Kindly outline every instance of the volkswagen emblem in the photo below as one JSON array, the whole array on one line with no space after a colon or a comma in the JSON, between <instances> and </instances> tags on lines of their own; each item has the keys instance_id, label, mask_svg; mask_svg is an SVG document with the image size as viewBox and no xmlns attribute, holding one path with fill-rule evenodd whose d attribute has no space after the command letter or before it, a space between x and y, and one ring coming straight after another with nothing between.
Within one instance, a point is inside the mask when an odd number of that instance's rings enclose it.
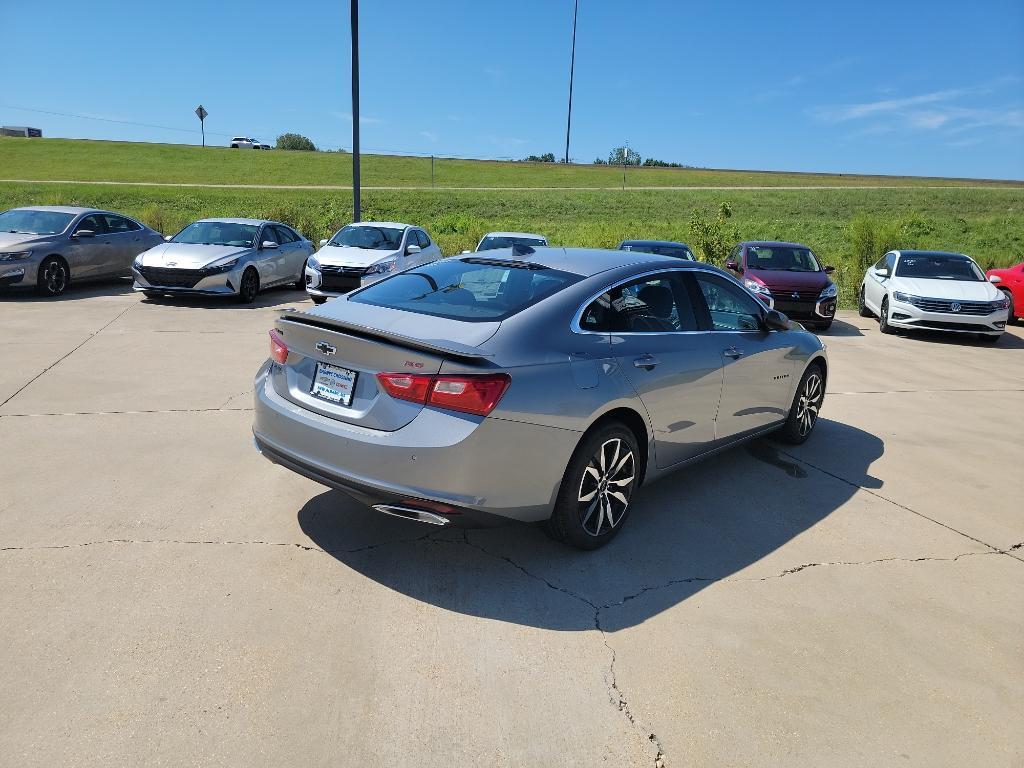
<instances>
[{"instance_id":1,"label":"volkswagen emblem","mask_svg":"<svg viewBox=\"0 0 1024 768\"><path fill-rule=\"evenodd\" d=\"M800 294L796 291L795 291L791 293L791 298L795 299L799 299Z\"/></svg>"},{"instance_id":2,"label":"volkswagen emblem","mask_svg":"<svg viewBox=\"0 0 1024 768\"><path fill-rule=\"evenodd\" d=\"M327 356L332 356L336 354L336 347L325 341L318 341L315 345L316 350Z\"/></svg>"},{"instance_id":3,"label":"volkswagen emblem","mask_svg":"<svg viewBox=\"0 0 1024 768\"><path fill-rule=\"evenodd\" d=\"M957 313L961 311L962 307L960 303L958 302L952 302L951 307L952 312Z\"/></svg>"}]
</instances>

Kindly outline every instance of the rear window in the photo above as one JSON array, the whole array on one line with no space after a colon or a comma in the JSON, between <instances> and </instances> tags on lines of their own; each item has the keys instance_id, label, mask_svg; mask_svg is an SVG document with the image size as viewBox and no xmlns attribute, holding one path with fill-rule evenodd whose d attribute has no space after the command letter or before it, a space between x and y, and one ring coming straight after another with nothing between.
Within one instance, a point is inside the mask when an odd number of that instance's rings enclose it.
<instances>
[{"instance_id":1,"label":"rear window","mask_svg":"<svg viewBox=\"0 0 1024 768\"><path fill-rule=\"evenodd\" d=\"M481 251L505 248L510 248L516 245L523 245L531 247L542 247L547 245L545 240L537 238L517 237L495 236L487 236L482 239L477 250Z\"/></svg>"},{"instance_id":2,"label":"rear window","mask_svg":"<svg viewBox=\"0 0 1024 768\"><path fill-rule=\"evenodd\" d=\"M403 310L456 320L482 322L501 321L582 279L581 275L532 265L496 260L474 259L444 259L380 281L350 296L352 302Z\"/></svg>"}]
</instances>

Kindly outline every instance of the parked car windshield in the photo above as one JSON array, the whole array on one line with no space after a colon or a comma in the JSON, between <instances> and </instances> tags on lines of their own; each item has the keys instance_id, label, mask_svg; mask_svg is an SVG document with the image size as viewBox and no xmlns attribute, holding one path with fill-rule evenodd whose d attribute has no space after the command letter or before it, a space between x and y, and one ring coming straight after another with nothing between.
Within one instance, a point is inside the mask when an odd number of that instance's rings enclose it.
<instances>
[{"instance_id":1,"label":"parked car windshield","mask_svg":"<svg viewBox=\"0 0 1024 768\"><path fill-rule=\"evenodd\" d=\"M636 243L624 243L619 247L623 250L654 254L689 260L695 260L695 257L689 249L683 246L676 246L656 244Z\"/></svg>"},{"instance_id":2,"label":"parked car windshield","mask_svg":"<svg viewBox=\"0 0 1024 768\"><path fill-rule=\"evenodd\" d=\"M254 245L258 229L255 225L210 221L200 221L190 225L176 235L171 242L180 243L229 246L250 247Z\"/></svg>"},{"instance_id":3,"label":"parked car windshield","mask_svg":"<svg viewBox=\"0 0 1024 768\"><path fill-rule=\"evenodd\" d=\"M578 274L496 259L449 258L425 265L378 282L350 296L349 301L465 321L501 321L580 280Z\"/></svg>"},{"instance_id":4,"label":"parked car windshield","mask_svg":"<svg viewBox=\"0 0 1024 768\"><path fill-rule=\"evenodd\" d=\"M896 275L900 277L906 277L963 281L984 281L985 278L981 271L971 259L961 256L929 255L905 255L899 259L896 269Z\"/></svg>"},{"instance_id":5,"label":"parked car windshield","mask_svg":"<svg viewBox=\"0 0 1024 768\"><path fill-rule=\"evenodd\" d=\"M749 246L747 250L747 268L758 270L796 271L801 272L817 272L822 270L811 249L788 246Z\"/></svg>"},{"instance_id":6,"label":"parked car windshield","mask_svg":"<svg viewBox=\"0 0 1024 768\"><path fill-rule=\"evenodd\" d=\"M345 247L351 247L374 250L395 250L399 249L404 229L363 225L359 226L350 225L343 228L335 234L329 242L330 246Z\"/></svg>"},{"instance_id":7,"label":"parked car windshield","mask_svg":"<svg viewBox=\"0 0 1024 768\"><path fill-rule=\"evenodd\" d=\"M60 212L15 209L0 213L0 232L43 235L48 234L56 234L64 231L73 219L75 215Z\"/></svg>"},{"instance_id":8,"label":"parked car windshield","mask_svg":"<svg viewBox=\"0 0 1024 768\"><path fill-rule=\"evenodd\" d=\"M545 240L537 238L495 236L487 236L482 239L477 250L481 251L505 248L510 248L514 245L524 245L532 247L542 247L547 245Z\"/></svg>"}]
</instances>

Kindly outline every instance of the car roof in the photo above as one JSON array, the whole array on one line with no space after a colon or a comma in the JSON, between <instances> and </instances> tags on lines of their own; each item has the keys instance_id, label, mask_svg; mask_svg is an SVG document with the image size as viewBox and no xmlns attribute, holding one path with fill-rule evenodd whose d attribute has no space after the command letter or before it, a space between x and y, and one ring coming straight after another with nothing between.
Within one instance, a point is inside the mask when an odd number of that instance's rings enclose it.
<instances>
[{"instance_id":1,"label":"car roof","mask_svg":"<svg viewBox=\"0 0 1024 768\"><path fill-rule=\"evenodd\" d=\"M371 221L367 222L355 222L348 225L357 227L362 226L385 227L404 229L408 228L413 225L403 223L393 222L381 222Z\"/></svg>"},{"instance_id":2,"label":"car roof","mask_svg":"<svg viewBox=\"0 0 1024 768\"><path fill-rule=\"evenodd\" d=\"M495 232L489 232L482 237L498 237L521 238L530 238L548 240L545 236L536 233L516 232L510 232L499 231Z\"/></svg>"},{"instance_id":3,"label":"car roof","mask_svg":"<svg viewBox=\"0 0 1024 768\"><path fill-rule=\"evenodd\" d=\"M265 224L279 224L281 223L273 220L267 220L244 218L224 218L215 217L198 220L194 223L205 222L228 223L234 224L253 225L259 226Z\"/></svg>"},{"instance_id":4,"label":"car roof","mask_svg":"<svg viewBox=\"0 0 1024 768\"><path fill-rule=\"evenodd\" d=\"M83 213L91 213L95 212L102 213L109 213L111 212L100 209L82 207L68 206L21 206L13 210L24 210L65 213L77 215Z\"/></svg>"},{"instance_id":5,"label":"car roof","mask_svg":"<svg viewBox=\"0 0 1024 768\"><path fill-rule=\"evenodd\" d=\"M784 241L744 241L738 244L742 246L767 247L771 247L775 246L801 248L811 249L807 245L800 243Z\"/></svg>"},{"instance_id":6,"label":"car roof","mask_svg":"<svg viewBox=\"0 0 1024 768\"><path fill-rule=\"evenodd\" d=\"M910 250L894 249L893 252L901 256L938 256L955 257L967 259L972 258L965 254L957 252L952 252L928 250Z\"/></svg>"},{"instance_id":7,"label":"car roof","mask_svg":"<svg viewBox=\"0 0 1024 768\"><path fill-rule=\"evenodd\" d=\"M464 260L485 260L525 262L589 277L608 270L631 265L644 264L656 269L661 266L677 269L689 265L699 265L698 262L685 261L674 257L658 255L635 251L626 251L606 249L550 247L538 246L525 256L520 253L513 255L512 248L502 248L468 254L458 257Z\"/></svg>"},{"instance_id":8,"label":"car roof","mask_svg":"<svg viewBox=\"0 0 1024 768\"><path fill-rule=\"evenodd\" d=\"M624 240L620 243L620 247L627 245L631 246L636 245L660 246L675 247L683 247L688 249L691 247L685 243L673 241L651 240L629 239L631 240Z\"/></svg>"}]
</instances>

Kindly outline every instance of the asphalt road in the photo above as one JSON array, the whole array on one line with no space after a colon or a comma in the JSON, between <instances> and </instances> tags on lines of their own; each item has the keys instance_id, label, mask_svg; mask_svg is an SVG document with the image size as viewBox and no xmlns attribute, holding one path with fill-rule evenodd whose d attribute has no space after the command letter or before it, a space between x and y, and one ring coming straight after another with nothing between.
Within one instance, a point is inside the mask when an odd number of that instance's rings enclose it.
<instances>
[{"instance_id":1,"label":"asphalt road","mask_svg":"<svg viewBox=\"0 0 1024 768\"><path fill-rule=\"evenodd\" d=\"M612 546L595 553L571 552L526 526L460 533L379 516L336 493L267 463L250 446L250 377L264 358L274 307L307 303L299 292L271 292L253 309L211 301L155 304L112 284L78 290L55 302L4 293L0 301L0 764L23 766L199 765L206 766L722 766L1020 766L1024 760L1024 543L1020 469L1024 462L1024 334L1019 327L994 346L938 337L882 337L874 323L843 312L828 337L833 369L822 420L812 441L794 450L763 441L730 452L642 490L629 526Z\"/></svg>"}]
</instances>

